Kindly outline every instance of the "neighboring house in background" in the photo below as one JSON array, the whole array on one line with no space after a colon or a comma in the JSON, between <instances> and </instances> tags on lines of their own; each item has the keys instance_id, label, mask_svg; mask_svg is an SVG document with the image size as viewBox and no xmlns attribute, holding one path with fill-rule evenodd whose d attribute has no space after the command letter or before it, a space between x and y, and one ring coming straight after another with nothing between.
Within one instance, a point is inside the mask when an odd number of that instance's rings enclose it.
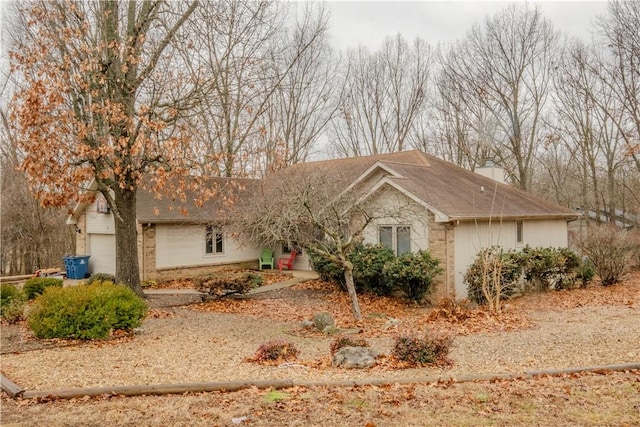
<instances>
[{"instance_id":1,"label":"neighboring house in background","mask_svg":"<svg viewBox=\"0 0 640 427\"><path fill-rule=\"evenodd\" d=\"M580 215L576 212L546 201L499 181L503 176L502 169L493 166L472 172L419 151L413 151L321 161L294 165L291 169L319 168L323 173L347 175L349 182L368 188L367 197L376 197L389 204L400 203L412 212L405 220L400 218L379 221L369 225L364 234L364 243L379 243L389 246L397 253L427 249L440 261L444 271L437 282L434 297L445 296L463 298L467 295L463 274L481 248L494 245L517 249L525 246L568 247L567 223ZM211 202L194 214L189 209L189 217L184 217L177 211L168 211L168 202L155 200L146 192L140 191L138 203L138 228L142 279L160 279L196 273L226 264L257 263L261 248L242 247L222 231L206 225L216 222L217 203ZM78 205L68 220L79 228L77 249L78 255L90 255L90 272L111 272L115 270L112 214L97 214L95 202L89 205ZM311 269L305 250L296 258L295 269ZM239 196L251 199L251 187L260 183L255 180L242 180L247 189ZM288 255L284 246L273 249L275 259Z\"/></svg>"}]
</instances>

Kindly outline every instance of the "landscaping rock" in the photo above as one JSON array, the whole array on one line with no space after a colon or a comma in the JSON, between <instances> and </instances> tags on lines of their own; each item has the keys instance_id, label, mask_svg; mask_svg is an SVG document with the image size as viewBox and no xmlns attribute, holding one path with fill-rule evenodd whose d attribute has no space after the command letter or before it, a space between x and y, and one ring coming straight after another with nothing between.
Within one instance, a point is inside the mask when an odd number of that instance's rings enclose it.
<instances>
[{"instance_id":1,"label":"landscaping rock","mask_svg":"<svg viewBox=\"0 0 640 427\"><path fill-rule=\"evenodd\" d=\"M395 318L389 318L385 323L382 328L382 329L386 330L393 327L397 327L400 323L400 320L399 320Z\"/></svg>"},{"instance_id":2,"label":"landscaping rock","mask_svg":"<svg viewBox=\"0 0 640 427\"><path fill-rule=\"evenodd\" d=\"M341 333L341 329L338 328L334 326L327 326L321 331L324 333L328 335L331 335Z\"/></svg>"},{"instance_id":3,"label":"landscaping rock","mask_svg":"<svg viewBox=\"0 0 640 427\"><path fill-rule=\"evenodd\" d=\"M329 312L323 312L322 313L318 313L314 315L312 321L314 325L318 330L323 331L328 327L335 327L335 321Z\"/></svg>"},{"instance_id":4,"label":"landscaping rock","mask_svg":"<svg viewBox=\"0 0 640 427\"><path fill-rule=\"evenodd\" d=\"M332 361L332 365L335 367L340 367L350 369L358 369L371 367L376 363L375 359L378 354L376 351L368 347L353 347L347 346L339 349L334 355Z\"/></svg>"}]
</instances>

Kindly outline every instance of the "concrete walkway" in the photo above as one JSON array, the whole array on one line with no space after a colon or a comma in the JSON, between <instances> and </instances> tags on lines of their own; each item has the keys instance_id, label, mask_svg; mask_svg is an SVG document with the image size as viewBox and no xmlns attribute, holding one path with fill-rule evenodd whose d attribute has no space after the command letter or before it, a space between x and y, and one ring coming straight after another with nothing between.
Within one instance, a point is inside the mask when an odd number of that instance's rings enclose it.
<instances>
[{"instance_id":1,"label":"concrete walkway","mask_svg":"<svg viewBox=\"0 0 640 427\"><path fill-rule=\"evenodd\" d=\"M246 294L250 295L262 293L276 290L292 286L296 284L311 280L317 279L319 277L316 272L312 271L292 270L294 271L286 271L292 274L291 278L286 280L252 289ZM204 294L195 289L145 289L144 293L148 295L179 295L177 294L186 295L197 295Z\"/></svg>"}]
</instances>

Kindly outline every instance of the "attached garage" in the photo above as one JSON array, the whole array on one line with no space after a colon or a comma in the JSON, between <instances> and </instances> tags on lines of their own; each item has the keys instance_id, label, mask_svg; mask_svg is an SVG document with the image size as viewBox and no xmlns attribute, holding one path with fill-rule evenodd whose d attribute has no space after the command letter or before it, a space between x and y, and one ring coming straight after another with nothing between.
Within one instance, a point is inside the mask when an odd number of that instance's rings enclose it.
<instances>
[{"instance_id":1,"label":"attached garage","mask_svg":"<svg viewBox=\"0 0 640 427\"><path fill-rule=\"evenodd\" d=\"M115 235L111 234L90 234L88 237L89 244L88 251L88 255L90 255L89 264L89 270L90 274L101 273L115 274Z\"/></svg>"}]
</instances>

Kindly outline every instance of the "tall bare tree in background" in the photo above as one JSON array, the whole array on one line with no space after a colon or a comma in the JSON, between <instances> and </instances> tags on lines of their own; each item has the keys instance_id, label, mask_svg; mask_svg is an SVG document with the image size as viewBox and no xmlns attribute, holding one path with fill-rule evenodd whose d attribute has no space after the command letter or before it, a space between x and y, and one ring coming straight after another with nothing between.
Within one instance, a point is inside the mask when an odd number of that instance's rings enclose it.
<instances>
[{"instance_id":1,"label":"tall bare tree in background","mask_svg":"<svg viewBox=\"0 0 640 427\"><path fill-rule=\"evenodd\" d=\"M218 2L205 2L195 11L195 18L200 24L191 28L195 48L192 60L198 68L208 91L206 101L200 105L194 118L194 128L201 131L197 143L204 147L208 163L216 164L220 176L257 175L265 171L259 170L267 155L267 166L274 164L275 150L286 157L284 164L304 157L322 127L322 119L314 116L325 107L321 98L327 91L322 73L323 54L327 53L326 36L327 15L323 8L307 7L290 33L286 34L288 12L293 6L275 2L257 2L245 0L226 0ZM312 99L317 94L321 102ZM278 138L282 144L276 147Z\"/></svg>"},{"instance_id":2,"label":"tall bare tree in background","mask_svg":"<svg viewBox=\"0 0 640 427\"><path fill-rule=\"evenodd\" d=\"M264 151L264 165L260 169L268 173L305 160L309 155L337 109L340 88L335 84L334 73L340 62L329 45L327 32L328 16L325 7L320 5L316 11L313 3L305 6L294 27L284 35L283 43L287 48L283 61L279 61L274 64L275 73L272 77L272 85L278 88L269 101L266 112L259 122ZM307 49L302 48L309 43Z\"/></svg>"},{"instance_id":3,"label":"tall bare tree in background","mask_svg":"<svg viewBox=\"0 0 640 427\"><path fill-rule=\"evenodd\" d=\"M564 197L556 197L559 201L570 206L580 207L597 221L621 221L628 224L636 221L640 208L640 181L638 149L638 119L640 91L640 36L637 29L640 24L640 6L635 2L614 2L608 4L608 13L601 17L596 28L595 40L589 45L573 40L565 48L555 74L555 93L556 105L553 135L549 139L549 143L559 145L565 149L558 152L571 153L564 163L559 161L557 167L549 168L553 164L548 155L543 161L547 174L539 178L563 183Z\"/></svg>"},{"instance_id":4,"label":"tall bare tree in background","mask_svg":"<svg viewBox=\"0 0 640 427\"><path fill-rule=\"evenodd\" d=\"M610 88L620 104L620 113L613 111L611 117L619 128L622 136L625 140L627 154L633 158L637 171L640 172L640 29L640 3L632 1L625 1L615 0L608 3L608 13L600 19L597 26L599 33L609 50L610 55L606 63L605 72L601 75L603 82Z\"/></svg>"},{"instance_id":5,"label":"tall bare tree in background","mask_svg":"<svg viewBox=\"0 0 640 427\"><path fill-rule=\"evenodd\" d=\"M415 136L415 127L424 110L431 68L431 48L423 41L417 38L411 45L399 34L394 37L387 37L378 51L372 52L363 47L349 52L346 67L344 71L344 90L339 101L339 108L334 120L330 137L335 151L342 156L364 155L400 151L412 146Z\"/></svg>"},{"instance_id":6,"label":"tall bare tree in background","mask_svg":"<svg viewBox=\"0 0 640 427\"><path fill-rule=\"evenodd\" d=\"M541 128L554 66L558 35L538 8L531 9L529 5L512 5L486 20L482 26L475 25L464 39L453 47L444 64L443 69L451 84L458 85L457 92L464 94L465 111L477 111L484 107L491 113L500 132L493 134L493 140L483 142L491 146L493 155L506 167L513 181L523 189L530 189L536 148L542 138Z\"/></svg>"},{"instance_id":7,"label":"tall bare tree in background","mask_svg":"<svg viewBox=\"0 0 640 427\"><path fill-rule=\"evenodd\" d=\"M495 118L490 110L482 103L468 102L465 87L459 83L457 73L451 73L450 62L457 61L455 49L439 47L439 63L443 64L435 79L435 88L434 97L430 103L431 114L428 121L422 121L419 136L419 148L451 162L472 170L477 166L482 166L483 160L494 156L491 144L499 130Z\"/></svg>"}]
</instances>

